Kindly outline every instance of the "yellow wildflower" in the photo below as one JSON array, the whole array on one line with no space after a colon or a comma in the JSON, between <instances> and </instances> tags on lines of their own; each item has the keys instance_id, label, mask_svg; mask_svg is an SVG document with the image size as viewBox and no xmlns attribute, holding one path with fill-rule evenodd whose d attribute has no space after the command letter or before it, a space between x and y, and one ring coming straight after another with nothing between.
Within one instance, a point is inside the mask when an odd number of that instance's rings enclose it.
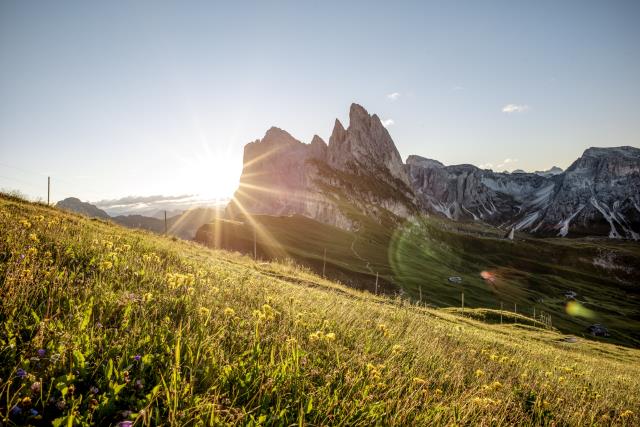
<instances>
[{"instance_id":1,"label":"yellow wildflower","mask_svg":"<svg viewBox=\"0 0 640 427\"><path fill-rule=\"evenodd\" d=\"M334 341L336 337L335 333L331 332L325 335L326 340L329 341Z\"/></svg>"},{"instance_id":2,"label":"yellow wildflower","mask_svg":"<svg viewBox=\"0 0 640 427\"><path fill-rule=\"evenodd\" d=\"M230 307L226 307L224 310L224 315L228 317L232 317L235 315L235 311L234 309Z\"/></svg>"},{"instance_id":3,"label":"yellow wildflower","mask_svg":"<svg viewBox=\"0 0 640 427\"><path fill-rule=\"evenodd\" d=\"M479 369L478 368L475 372L475 376L478 378L482 376L484 376L484 374L485 374L483 370Z\"/></svg>"}]
</instances>

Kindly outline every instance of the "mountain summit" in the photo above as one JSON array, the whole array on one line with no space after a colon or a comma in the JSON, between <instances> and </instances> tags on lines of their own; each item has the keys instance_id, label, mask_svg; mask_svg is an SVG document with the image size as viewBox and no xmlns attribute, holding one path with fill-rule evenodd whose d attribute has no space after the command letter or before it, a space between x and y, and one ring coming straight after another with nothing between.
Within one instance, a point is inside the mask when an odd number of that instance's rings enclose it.
<instances>
[{"instance_id":1,"label":"mountain summit","mask_svg":"<svg viewBox=\"0 0 640 427\"><path fill-rule=\"evenodd\" d=\"M351 104L347 129L337 118L328 145L317 134L308 145L299 141L285 131L277 128L270 128L263 138L247 144L244 151L244 165L239 187L227 210L228 215L235 217L248 214L287 215L301 215L348 230L357 230L363 221L373 220L379 223L397 223L414 215L434 213L456 220L480 221L504 228L555 236L599 235L614 238L640 239L640 149L632 147L590 148L565 171L555 167L547 171L508 173L499 173L467 164L446 166L438 161L415 155L409 156L404 164L388 131L375 114L371 115L359 104Z\"/></svg>"}]
</instances>

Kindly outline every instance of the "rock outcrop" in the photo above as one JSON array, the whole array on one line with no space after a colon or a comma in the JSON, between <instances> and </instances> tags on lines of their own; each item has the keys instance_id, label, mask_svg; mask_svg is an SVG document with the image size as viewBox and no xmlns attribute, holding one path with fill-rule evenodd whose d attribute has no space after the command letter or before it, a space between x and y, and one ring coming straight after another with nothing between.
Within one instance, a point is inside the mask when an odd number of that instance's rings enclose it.
<instances>
[{"instance_id":1,"label":"rock outcrop","mask_svg":"<svg viewBox=\"0 0 640 427\"><path fill-rule=\"evenodd\" d=\"M471 165L444 166L438 162L433 163L417 156L411 156L406 160L412 187L418 196L422 207L427 210L438 212L454 220L478 220L503 227L540 234L561 236L602 235L614 238L628 238L638 240L640 236L640 149L632 147L616 147L612 148L590 148L563 173L553 169L547 173L496 173L490 170L483 170Z\"/></svg>"},{"instance_id":2,"label":"rock outcrop","mask_svg":"<svg viewBox=\"0 0 640 427\"><path fill-rule=\"evenodd\" d=\"M315 135L310 144L303 144L281 129L271 128L261 140L257 140L245 146L242 174L239 187L227 210L228 215L233 218L246 214L292 215L298 214L348 230L359 228L358 216L364 215L380 222L400 217L407 217L416 212L415 202L408 177L399 154L388 132L376 115L369 115L360 105L352 104L350 112L350 123L346 130L337 119L328 145L319 137Z\"/></svg>"}]
</instances>

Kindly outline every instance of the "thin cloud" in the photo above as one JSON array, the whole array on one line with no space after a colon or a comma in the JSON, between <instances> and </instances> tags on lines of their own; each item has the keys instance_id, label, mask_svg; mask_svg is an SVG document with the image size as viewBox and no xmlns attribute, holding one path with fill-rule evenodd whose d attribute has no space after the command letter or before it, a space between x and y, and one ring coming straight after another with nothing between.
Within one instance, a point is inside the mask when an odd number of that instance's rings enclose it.
<instances>
[{"instance_id":1,"label":"thin cloud","mask_svg":"<svg viewBox=\"0 0 640 427\"><path fill-rule=\"evenodd\" d=\"M393 101L395 101L400 97L400 93L398 92L394 92L392 93L387 95L387 98Z\"/></svg>"},{"instance_id":2,"label":"thin cloud","mask_svg":"<svg viewBox=\"0 0 640 427\"><path fill-rule=\"evenodd\" d=\"M387 120L382 120L381 122L384 127L387 128L395 124L394 120L392 119L385 119Z\"/></svg>"},{"instance_id":3,"label":"thin cloud","mask_svg":"<svg viewBox=\"0 0 640 427\"><path fill-rule=\"evenodd\" d=\"M491 163L487 163L479 165L479 168L484 169L489 169L493 168L493 164Z\"/></svg>"},{"instance_id":4,"label":"thin cloud","mask_svg":"<svg viewBox=\"0 0 640 427\"><path fill-rule=\"evenodd\" d=\"M464 87L459 85L455 85L457 86L453 86L452 89L454 91L460 91L464 90Z\"/></svg>"},{"instance_id":5,"label":"thin cloud","mask_svg":"<svg viewBox=\"0 0 640 427\"><path fill-rule=\"evenodd\" d=\"M518 159L506 158L501 163L497 165L497 169L499 169L504 167L507 165L518 162Z\"/></svg>"},{"instance_id":6,"label":"thin cloud","mask_svg":"<svg viewBox=\"0 0 640 427\"><path fill-rule=\"evenodd\" d=\"M527 111L531 108L528 105L524 104L507 104L502 108L502 112L509 114L516 113L522 113Z\"/></svg>"},{"instance_id":7,"label":"thin cloud","mask_svg":"<svg viewBox=\"0 0 640 427\"><path fill-rule=\"evenodd\" d=\"M185 195L171 196L158 195L146 196L129 196L118 199L102 200L95 203L96 206L101 207L109 207L142 204L150 204L157 203L174 201L192 198L194 196L186 193Z\"/></svg>"}]
</instances>

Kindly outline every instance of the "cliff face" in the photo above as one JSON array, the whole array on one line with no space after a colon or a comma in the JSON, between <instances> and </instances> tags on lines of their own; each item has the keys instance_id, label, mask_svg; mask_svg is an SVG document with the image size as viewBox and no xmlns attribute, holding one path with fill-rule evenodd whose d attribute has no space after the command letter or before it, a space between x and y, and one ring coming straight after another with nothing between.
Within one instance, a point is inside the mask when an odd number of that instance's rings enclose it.
<instances>
[{"instance_id":1,"label":"cliff face","mask_svg":"<svg viewBox=\"0 0 640 427\"><path fill-rule=\"evenodd\" d=\"M337 119L328 145L316 135L309 145L302 143L283 130L271 128L262 139L247 144L244 151L243 168L240 184L228 209L228 215L233 218L247 213L277 215L301 214L327 224L350 230L358 229L358 214L365 215L379 221L408 216L416 210L412 191L399 154L390 136L376 115L371 116L360 105L352 104L350 112L350 124L346 130Z\"/></svg>"},{"instance_id":2,"label":"cliff face","mask_svg":"<svg viewBox=\"0 0 640 427\"><path fill-rule=\"evenodd\" d=\"M406 167L411 179L411 184L424 210L438 212L454 220L477 220L508 228L553 236L582 235L595 235L639 240L640 235L640 150L632 147L617 147L613 148L590 148L564 172L544 174L534 173L497 173L470 165L445 166L435 161L414 156L408 158Z\"/></svg>"},{"instance_id":3,"label":"cliff face","mask_svg":"<svg viewBox=\"0 0 640 427\"><path fill-rule=\"evenodd\" d=\"M358 230L363 216L379 222L392 223L418 214L435 213L456 220L480 221L501 227L556 236L581 235L602 235L614 238L640 239L640 150L632 147L590 148L565 171L555 167L548 171L508 173L498 173L471 165L446 166L435 160L413 155L404 164L387 130L376 115L371 115L361 106L353 104L350 109L348 129L336 120L328 145L316 135L309 144L302 143L282 129L270 128L263 138L245 145L243 171L238 189L226 212L232 218L248 213L283 216L297 214L348 230Z\"/></svg>"}]
</instances>

